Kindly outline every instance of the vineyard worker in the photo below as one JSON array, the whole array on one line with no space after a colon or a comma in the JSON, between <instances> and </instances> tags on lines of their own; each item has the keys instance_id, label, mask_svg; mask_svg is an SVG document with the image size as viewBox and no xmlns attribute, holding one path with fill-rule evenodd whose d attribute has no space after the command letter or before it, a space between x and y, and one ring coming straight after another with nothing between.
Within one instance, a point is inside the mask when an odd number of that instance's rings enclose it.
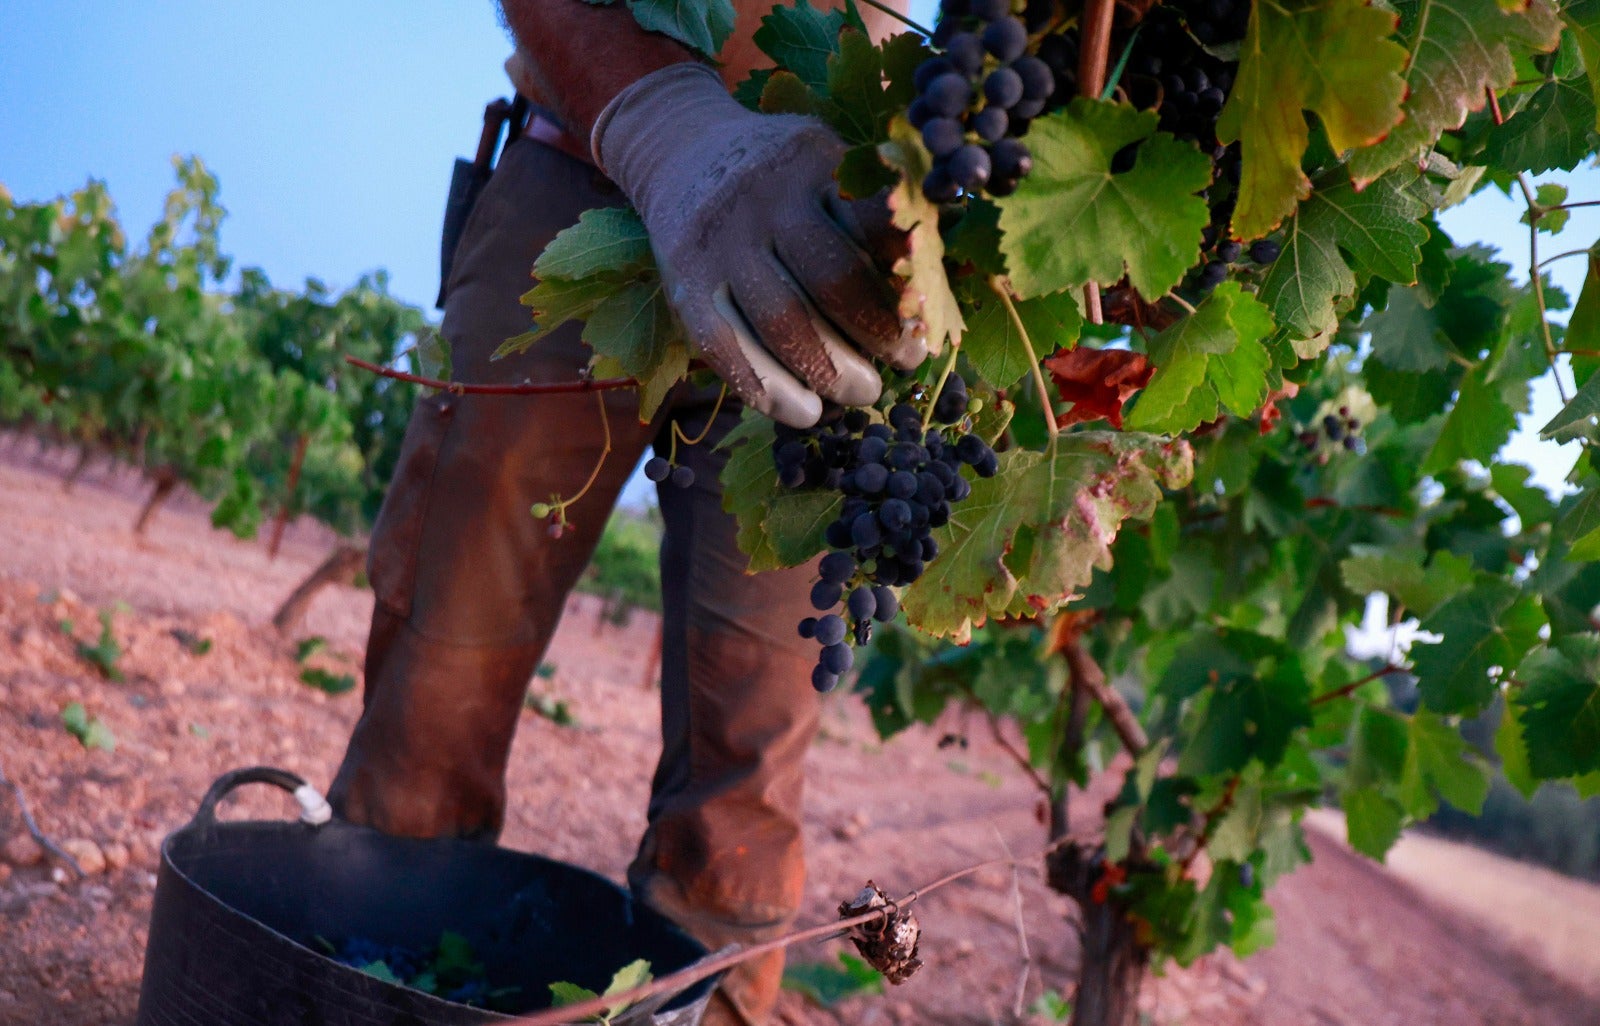
<instances>
[{"instance_id":1,"label":"vineyard worker","mask_svg":"<svg viewBox=\"0 0 1600 1026\"><path fill-rule=\"evenodd\" d=\"M770 2L741 0L736 31L721 55L721 76L669 37L642 31L624 5L595 6L576 0L503 0L503 15L518 43L521 89L548 117L508 147L466 224L449 277L442 334L452 347L454 377L470 382L573 380L590 357L573 324L516 358L490 362L497 345L528 328L529 268L554 235L591 207L631 203L644 216L673 306L705 359L746 403L797 426L816 420L823 400L868 404L878 395L878 374L858 349L902 365L918 362L922 343L903 333L890 284L862 253L867 221L828 196L841 143L812 120L750 113L727 92L762 60L750 37ZM506 762L524 694L623 484L648 444L664 455L670 424L640 425L634 391L603 392L612 449L560 538L528 513L531 504L577 493L599 460L605 434L596 394L505 396L434 394L419 403L370 545L370 578L376 601L366 660L363 710L330 794L340 815L397 835L495 838L503 825ZM663 487L663 752L653 780L646 832L627 875L635 894L710 946L757 942L788 931L802 898L801 773L819 712L810 677L816 646L797 637L814 574L810 566L750 576L720 501L718 439L737 421L740 404L729 397L704 444L677 450L696 478L690 489ZM750 962L724 980L706 1022L760 1024L776 1002L782 954ZM693 438L708 424L714 396L681 396L667 413Z\"/></svg>"}]
</instances>

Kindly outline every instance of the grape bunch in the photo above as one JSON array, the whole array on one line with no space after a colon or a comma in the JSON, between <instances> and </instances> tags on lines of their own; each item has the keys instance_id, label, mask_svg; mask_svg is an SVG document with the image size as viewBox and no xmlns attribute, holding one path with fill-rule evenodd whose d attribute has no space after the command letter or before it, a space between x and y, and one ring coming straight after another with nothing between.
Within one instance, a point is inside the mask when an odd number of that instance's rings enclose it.
<instances>
[{"instance_id":1,"label":"grape bunch","mask_svg":"<svg viewBox=\"0 0 1600 1026\"><path fill-rule=\"evenodd\" d=\"M1305 428L1298 433L1297 440L1307 453L1315 456L1324 465L1328 460L1328 452L1322 449L1324 440L1331 446L1341 446L1352 453L1362 453L1365 449L1365 443L1361 436L1361 422L1353 416L1349 406L1340 406L1336 413L1325 414L1317 424Z\"/></svg>"},{"instance_id":2,"label":"grape bunch","mask_svg":"<svg viewBox=\"0 0 1600 1026\"><path fill-rule=\"evenodd\" d=\"M1031 120L1042 112L1057 86L1049 65L1028 53L1029 31L1023 20L1012 15L1011 0L941 0L941 19L931 41L945 52L924 61L915 72L916 95L907 112L908 121L918 130L935 163L923 182L923 194L934 203L949 203L984 189L992 196L1008 196L1032 168L1032 155L1021 139Z\"/></svg>"},{"instance_id":3,"label":"grape bunch","mask_svg":"<svg viewBox=\"0 0 1600 1026\"><path fill-rule=\"evenodd\" d=\"M958 472L968 465L978 477L991 477L999 471L998 457L989 445L970 431L969 410L976 411L963 378L952 373L932 405L929 427L913 402L895 402L882 422L861 408L850 410L829 424L802 430L778 425L773 458L784 489L834 489L845 496L839 516L827 526L825 536L830 552L822 558L810 598L819 615L801 620L799 634L822 645L811 683L820 691L830 691L854 664L853 646L869 642L873 622L889 622L900 608L896 588L914 583L940 551L931 532L949 521L952 506L968 496L972 484Z\"/></svg>"}]
</instances>

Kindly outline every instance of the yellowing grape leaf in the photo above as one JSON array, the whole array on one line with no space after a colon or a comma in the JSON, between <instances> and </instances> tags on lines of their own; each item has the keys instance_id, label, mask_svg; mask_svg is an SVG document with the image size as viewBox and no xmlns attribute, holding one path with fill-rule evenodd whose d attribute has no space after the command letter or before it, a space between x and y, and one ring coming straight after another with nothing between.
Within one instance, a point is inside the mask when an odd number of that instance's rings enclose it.
<instances>
[{"instance_id":1,"label":"yellowing grape leaf","mask_svg":"<svg viewBox=\"0 0 1600 1026\"><path fill-rule=\"evenodd\" d=\"M941 350L946 337L959 344L965 325L943 265L944 245L939 229L939 208L924 197L921 184L931 167L931 158L923 146L919 134L901 115L890 121L889 140L879 145L879 152L886 164L898 171L902 179L890 192L888 201L895 226L908 233L909 253L895 264L894 272L907 279L901 298L899 312L903 320L920 319L925 329L928 349L934 354Z\"/></svg>"},{"instance_id":2,"label":"yellowing grape leaf","mask_svg":"<svg viewBox=\"0 0 1600 1026\"><path fill-rule=\"evenodd\" d=\"M1157 115L1116 104L1079 98L1062 110L1033 121L1027 139L1034 158L1033 168L1013 195L999 200L1002 248L1015 294L1027 299L1094 281L1110 285L1126 275L1141 295L1154 300L1168 292L1198 260L1201 234L1210 216L1204 199L1196 194L1210 185L1210 161L1193 146L1156 130ZM1132 144L1138 144L1133 167L1117 174L1111 171L1112 156Z\"/></svg>"},{"instance_id":3,"label":"yellowing grape leaf","mask_svg":"<svg viewBox=\"0 0 1600 1026\"><path fill-rule=\"evenodd\" d=\"M1462 126L1468 113L1486 105L1488 90L1502 91L1514 80L1513 50L1551 50L1557 43L1561 22L1548 0L1535 0L1509 8L1496 0L1399 0L1394 5L1401 15L1401 38L1411 56L1403 74L1407 95L1403 109L1405 118L1384 141L1351 154L1348 168L1359 186L1408 161L1415 161L1446 131Z\"/></svg>"},{"instance_id":4,"label":"yellowing grape leaf","mask_svg":"<svg viewBox=\"0 0 1600 1026\"><path fill-rule=\"evenodd\" d=\"M1310 137L1305 112L1316 113L1336 153L1380 140L1398 122L1405 86L1400 76L1407 52L1389 38L1394 26L1393 14L1360 0L1257 0L1241 47L1239 73L1217 126L1218 140L1242 143L1242 172L1232 229L1237 238L1257 238L1273 230L1311 192L1311 183L1300 165Z\"/></svg>"}]
</instances>

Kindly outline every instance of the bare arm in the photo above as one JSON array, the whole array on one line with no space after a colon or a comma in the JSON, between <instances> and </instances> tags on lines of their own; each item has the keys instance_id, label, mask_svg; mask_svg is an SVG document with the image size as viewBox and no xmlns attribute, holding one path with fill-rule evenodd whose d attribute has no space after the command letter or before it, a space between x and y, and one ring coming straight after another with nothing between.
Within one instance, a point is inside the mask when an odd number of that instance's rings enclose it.
<instances>
[{"instance_id":1,"label":"bare arm","mask_svg":"<svg viewBox=\"0 0 1600 1026\"><path fill-rule=\"evenodd\" d=\"M551 105L569 131L585 140L598 116L609 101L639 78L668 66L696 59L692 51L666 36L643 30L623 3L600 7L575 0L501 0L502 13L519 46L532 60L531 72L538 80L542 99Z\"/></svg>"}]
</instances>

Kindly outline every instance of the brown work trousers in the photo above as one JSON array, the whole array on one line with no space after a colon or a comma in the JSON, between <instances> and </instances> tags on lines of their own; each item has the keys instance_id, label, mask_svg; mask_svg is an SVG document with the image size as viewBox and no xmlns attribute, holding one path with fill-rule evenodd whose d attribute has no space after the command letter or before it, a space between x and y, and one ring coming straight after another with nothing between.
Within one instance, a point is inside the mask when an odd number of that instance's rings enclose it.
<instances>
[{"instance_id":1,"label":"brown work trousers","mask_svg":"<svg viewBox=\"0 0 1600 1026\"><path fill-rule=\"evenodd\" d=\"M685 391L654 424L640 424L634 391L525 396L433 394L419 402L371 541L369 574L376 601L366 660L364 708L329 796L347 818L402 835L495 838L503 823L506 763L526 689L621 489L649 444L664 455L673 418L694 438L712 413L709 401ZM807 612L811 567L751 575L735 542L735 523L722 509L718 475L727 456L713 447L738 419L738 403L725 402L705 443L677 451L697 477L692 488L660 487L663 540L662 755L652 783L647 829L627 876L635 893L710 946L759 941L786 930L798 908L804 877L800 816L803 756L815 732L819 704L808 677L816 652L796 635L795 625ZM563 328L522 356L490 361L501 341L530 327L530 311L519 303L537 254L585 209L623 202L595 168L530 139L509 144L466 225L450 274L442 333L452 348L454 379L475 382L573 380L589 359L576 324ZM708 1021L759 1023L773 1006L782 956L749 965L726 980ZM601 461L604 403L612 448L559 539L528 512L531 504L577 493Z\"/></svg>"}]
</instances>

